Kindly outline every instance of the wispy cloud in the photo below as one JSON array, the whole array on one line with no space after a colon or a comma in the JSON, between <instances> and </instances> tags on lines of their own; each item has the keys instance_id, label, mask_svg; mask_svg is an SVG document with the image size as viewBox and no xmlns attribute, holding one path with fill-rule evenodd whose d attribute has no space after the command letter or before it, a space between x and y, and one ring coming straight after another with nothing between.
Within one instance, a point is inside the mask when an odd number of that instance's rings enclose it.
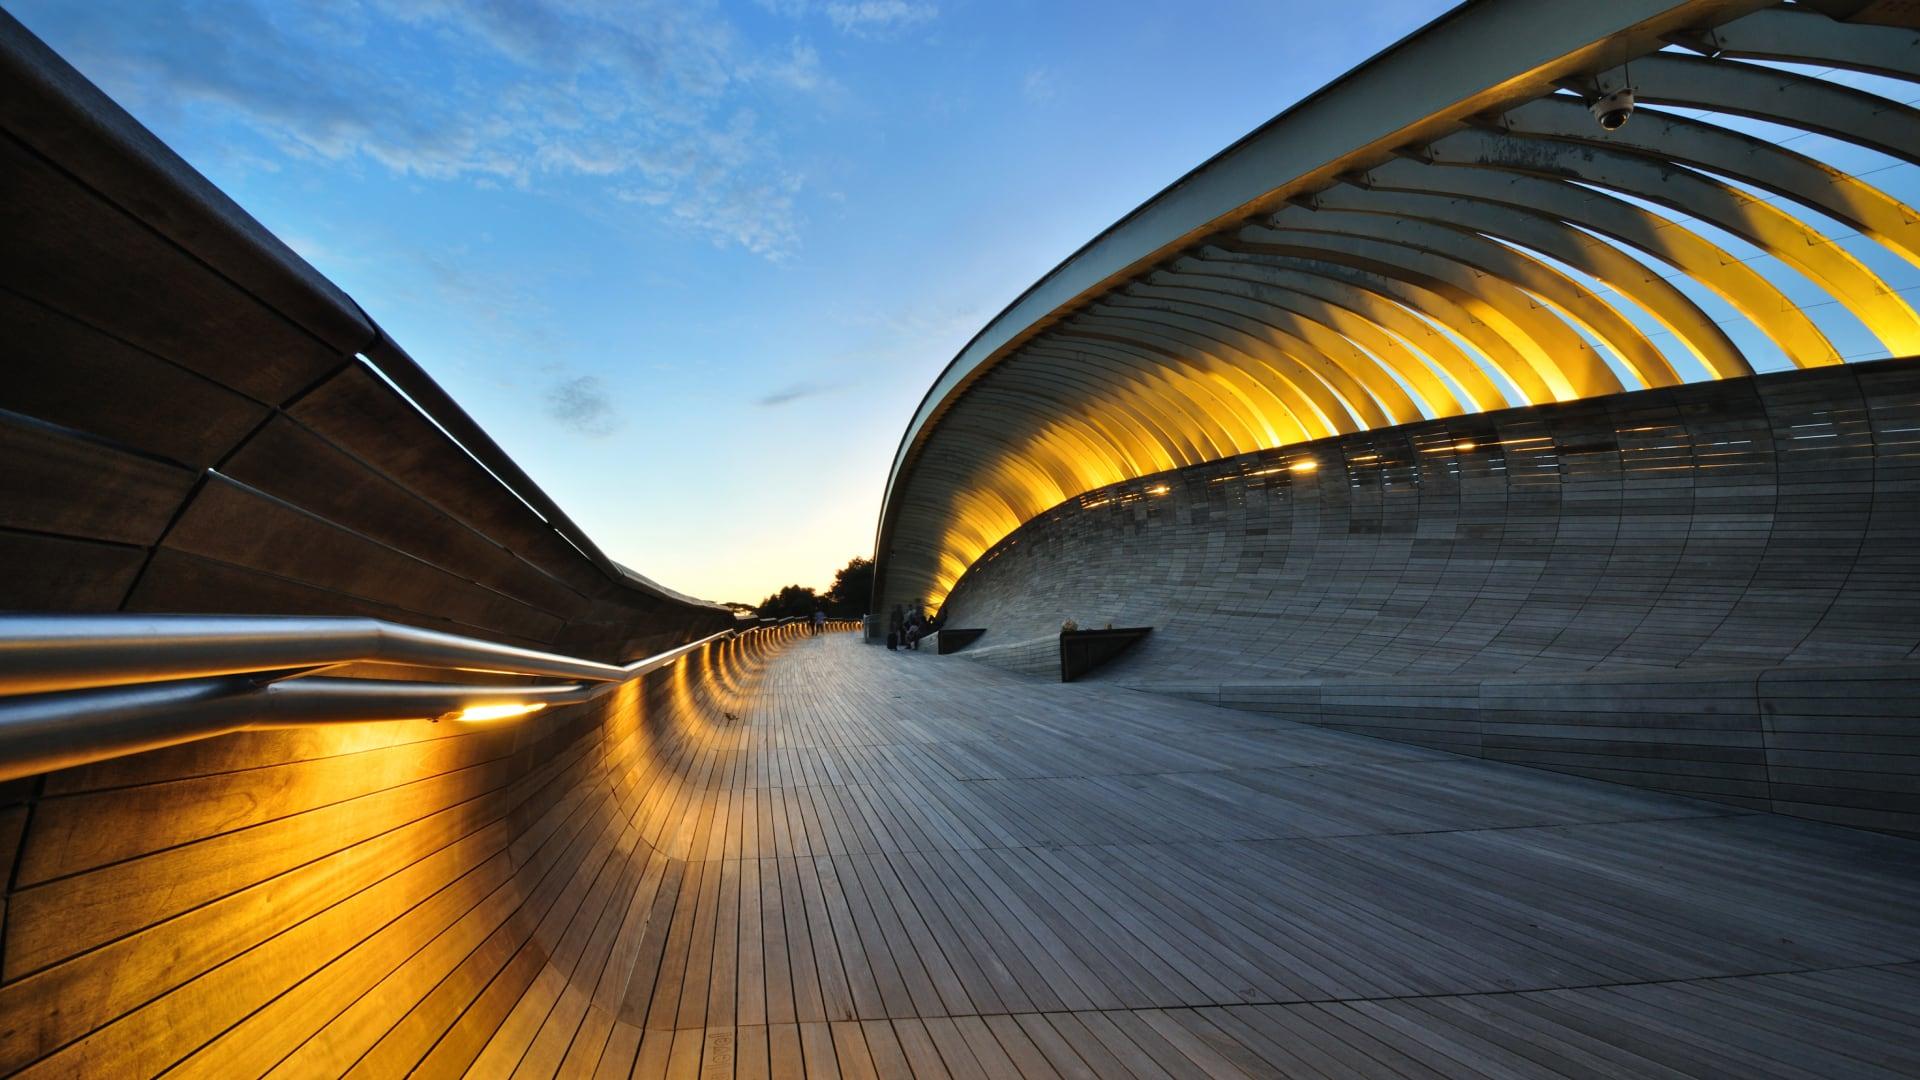
<instances>
[{"instance_id":1,"label":"wispy cloud","mask_svg":"<svg viewBox=\"0 0 1920 1080\"><path fill-rule=\"evenodd\" d=\"M939 16L939 7L930 0L759 0L761 6L780 15L797 19L820 14L838 31L857 37L877 37L932 21Z\"/></svg>"},{"instance_id":2,"label":"wispy cloud","mask_svg":"<svg viewBox=\"0 0 1920 1080\"><path fill-rule=\"evenodd\" d=\"M768 408L780 407L806 398L818 396L837 390L841 384L800 381L778 389L756 400L758 406Z\"/></svg>"},{"instance_id":3,"label":"wispy cloud","mask_svg":"<svg viewBox=\"0 0 1920 1080\"><path fill-rule=\"evenodd\" d=\"M811 92L828 88L833 82L827 77L821 65L817 49L805 40L795 39L784 55L777 54L763 61L755 67L743 73L745 77L761 79L782 87L802 92Z\"/></svg>"},{"instance_id":4,"label":"wispy cloud","mask_svg":"<svg viewBox=\"0 0 1920 1080\"><path fill-rule=\"evenodd\" d=\"M590 375L566 379L549 388L547 399L547 415L576 433L592 438L602 438L612 435L622 426L622 419L606 386L599 377Z\"/></svg>"},{"instance_id":5,"label":"wispy cloud","mask_svg":"<svg viewBox=\"0 0 1920 1080\"><path fill-rule=\"evenodd\" d=\"M1049 68L1040 67L1030 70L1023 80L1021 88L1023 96L1030 102L1037 104L1050 100L1055 96L1056 90L1053 73Z\"/></svg>"},{"instance_id":6,"label":"wispy cloud","mask_svg":"<svg viewBox=\"0 0 1920 1080\"><path fill-rule=\"evenodd\" d=\"M164 5L142 0L106 0L80 5L23 0L20 14L115 95L147 115L211 112L253 132L287 158L344 167L374 166L402 176L602 195L773 259L792 251L800 240L799 173L783 162L779 139L764 126L755 107L767 94L813 93L831 86L816 50L799 38L765 54L748 47L727 21L706 6L651 0L366 0L354 4L319 0L200 0ZM849 18L886 23L879 12Z\"/></svg>"},{"instance_id":7,"label":"wispy cloud","mask_svg":"<svg viewBox=\"0 0 1920 1080\"><path fill-rule=\"evenodd\" d=\"M929 21L938 15L938 10L935 4L908 0L834 0L825 5L826 14L831 22L844 33L869 34L893 31Z\"/></svg>"}]
</instances>

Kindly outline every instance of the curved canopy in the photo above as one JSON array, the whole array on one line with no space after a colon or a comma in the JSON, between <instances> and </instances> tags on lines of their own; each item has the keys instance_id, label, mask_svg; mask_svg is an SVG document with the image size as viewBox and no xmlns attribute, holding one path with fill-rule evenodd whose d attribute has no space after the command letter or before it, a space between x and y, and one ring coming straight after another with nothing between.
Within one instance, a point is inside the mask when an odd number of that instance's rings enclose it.
<instances>
[{"instance_id":1,"label":"curved canopy","mask_svg":"<svg viewBox=\"0 0 1920 1080\"><path fill-rule=\"evenodd\" d=\"M966 569L1024 522L1069 498L1144 475L1259 449L1435 417L1750 374L1755 367L1839 364L1846 348L1881 355L1920 354L1920 317L1885 275L1920 263L1920 216L1869 178L1819 159L1818 146L1862 148L1892 167L1920 161L1920 116L1899 82L1920 82L1920 32L1876 23L1875 4L1497 0L1464 5L1314 95L1205 164L1078 251L991 322L946 369L916 413L894 461L877 537L876 609L917 598L936 608ZM1642 107L1614 132L1594 121L1586 100L1628 85ZM1835 345L1836 318L1859 340Z\"/></svg>"}]
</instances>

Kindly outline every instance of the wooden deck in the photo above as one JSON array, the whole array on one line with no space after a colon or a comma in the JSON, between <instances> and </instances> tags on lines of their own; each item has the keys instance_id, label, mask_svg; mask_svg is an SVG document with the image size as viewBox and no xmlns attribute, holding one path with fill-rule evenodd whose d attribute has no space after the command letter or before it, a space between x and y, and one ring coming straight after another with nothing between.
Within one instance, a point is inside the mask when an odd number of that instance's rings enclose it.
<instances>
[{"instance_id":1,"label":"wooden deck","mask_svg":"<svg viewBox=\"0 0 1920 1080\"><path fill-rule=\"evenodd\" d=\"M603 866L590 889L555 892L543 917L573 926L541 974L500 1021L472 1063L472 1075L969 1077L1914 1076L1920 1067L1920 843L1488 762L1116 689L1042 683L927 653L891 653L838 636L798 642L730 692L672 790L659 849ZM638 923L637 956L608 960L615 925ZM631 969L612 999L598 982Z\"/></svg>"}]
</instances>

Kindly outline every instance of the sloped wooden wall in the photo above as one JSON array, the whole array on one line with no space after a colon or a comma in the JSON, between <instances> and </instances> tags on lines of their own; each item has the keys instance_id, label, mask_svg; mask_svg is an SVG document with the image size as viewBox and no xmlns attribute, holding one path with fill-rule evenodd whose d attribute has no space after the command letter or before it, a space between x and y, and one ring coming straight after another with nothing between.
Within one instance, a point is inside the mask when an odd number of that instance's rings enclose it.
<instances>
[{"instance_id":1,"label":"sloped wooden wall","mask_svg":"<svg viewBox=\"0 0 1920 1080\"><path fill-rule=\"evenodd\" d=\"M37 1076L250 1075L458 1075L489 1053L478 1075L592 1075L604 1053L625 1077L657 995L678 995L685 951L666 947L695 907L674 915L689 861L704 859L739 789L725 782L747 739L732 692L801 629L790 626L718 642L589 706L497 727L407 722L237 735L48 775L34 804L0 818L17 844L0 955L0 1072Z\"/></svg>"},{"instance_id":2,"label":"sloped wooden wall","mask_svg":"<svg viewBox=\"0 0 1920 1080\"><path fill-rule=\"evenodd\" d=\"M988 630L963 656L1017 665L1024 643L1056 634L1061 622L1154 626L1151 637L1091 678L1470 754L1871 828L1920 833L1914 717L1920 714L1920 361L1903 359L1758 376L1409 425L1208 463L1076 498L1029 523L973 566L942 611L951 624Z\"/></svg>"},{"instance_id":3,"label":"sloped wooden wall","mask_svg":"<svg viewBox=\"0 0 1920 1080\"><path fill-rule=\"evenodd\" d=\"M640 1029L661 955L646 897L680 875L709 798L699 778L731 736L726 694L786 633L765 631L712 645L595 703L489 728L412 721L236 735L0 786L0 852L9 863L0 938L0 1072L37 1076L233 1075L460 1071L493 1039L592 1071L605 1041ZM352 613L614 662L645 656L735 625L731 612L657 588L605 560L361 310L2 12L0 16L0 482L0 612Z\"/></svg>"}]
</instances>

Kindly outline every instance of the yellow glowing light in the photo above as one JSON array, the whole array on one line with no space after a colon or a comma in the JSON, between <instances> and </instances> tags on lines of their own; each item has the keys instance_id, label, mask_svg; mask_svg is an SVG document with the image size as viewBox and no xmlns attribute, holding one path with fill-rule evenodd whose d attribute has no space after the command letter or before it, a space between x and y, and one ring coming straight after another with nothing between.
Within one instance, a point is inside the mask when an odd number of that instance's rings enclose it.
<instances>
[{"instance_id":1,"label":"yellow glowing light","mask_svg":"<svg viewBox=\"0 0 1920 1080\"><path fill-rule=\"evenodd\" d=\"M1396 272L1329 276L1302 264L1201 255L1207 264L1100 288L1072 325L1035 321L1026 344L1006 351L1006 369L965 404L956 387L940 405L951 410L944 453L978 454L961 474L941 471L924 498L902 498L898 599L918 591L935 610L976 560L1003 551L1013 532L1078 492L1087 510L1170 494L1167 484L1115 490L1147 475L1395 424L1683 382L1659 347L1582 283L1557 268L1562 262L1639 305L1716 378L1752 374L1739 348L1676 291L1644 289L1636 248L1734 307L1799 368L1840 363L1840 354L1800 304L1711 238L1679 223L1694 218L1755 247L1816 283L1896 356L1920 348L1920 314L1867 262L1808 222L1712 178L1664 185L1659 199L1677 219L1617 198L1596 203L1579 185L1620 183L1631 194L1648 178L1556 143L1550 179L1393 163L1387 179L1419 173L1420 206L1447 196L1469 210L1511 198L1614 242L1573 245L1551 260L1527 254L1526 241L1504 235L1470 266L1436 253L1382 255ZM1801 200L1920 266L1920 234L1909 206L1857 178L1836 174L1831 185L1787 177ZM1348 258L1391 238L1368 226L1349 238L1339 220L1284 209L1256 246L1313 250L1330 243ZM1469 133L1426 156L1450 164L1475 164L1495 135ZM1209 479L1210 486L1284 473L1317 475L1317 460L1281 458L1270 467ZM1491 435L1490 455L1549 447L1552 438ZM1482 444L1460 437L1419 447L1428 455L1472 456ZM1383 462L1384 454L1335 457L1336 473ZM1029 411L1007 404L1027 393L1051 395ZM1203 284L1190 275L1238 279L1243 285Z\"/></svg>"},{"instance_id":2,"label":"yellow glowing light","mask_svg":"<svg viewBox=\"0 0 1920 1080\"><path fill-rule=\"evenodd\" d=\"M470 706L456 713L454 719L463 722L485 722L501 720L525 715L542 710L546 707L545 703L502 703Z\"/></svg>"}]
</instances>

